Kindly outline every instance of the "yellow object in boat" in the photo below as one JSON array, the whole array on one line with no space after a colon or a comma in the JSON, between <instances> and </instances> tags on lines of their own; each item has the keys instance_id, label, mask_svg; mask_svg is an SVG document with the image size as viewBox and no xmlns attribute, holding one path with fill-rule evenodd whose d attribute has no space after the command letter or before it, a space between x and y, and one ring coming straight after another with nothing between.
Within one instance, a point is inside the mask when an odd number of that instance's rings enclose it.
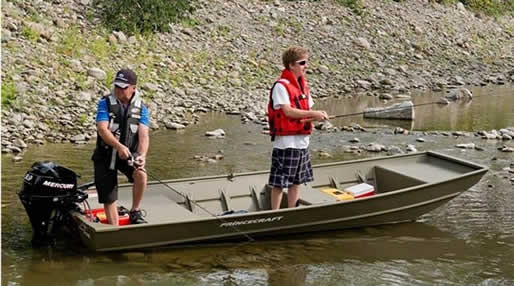
<instances>
[{"instance_id":1,"label":"yellow object in boat","mask_svg":"<svg viewBox=\"0 0 514 286\"><path fill-rule=\"evenodd\" d=\"M104 212L100 212L96 214L96 216L100 221L107 220L106 214Z\"/></svg>"},{"instance_id":2,"label":"yellow object in boat","mask_svg":"<svg viewBox=\"0 0 514 286\"><path fill-rule=\"evenodd\" d=\"M340 189L331 188L327 188L329 189L322 189L321 191L325 193L329 194L335 197L336 197L336 199L340 201L353 200L354 198L354 197L351 193L339 190Z\"/></svg>"}]
</instances>

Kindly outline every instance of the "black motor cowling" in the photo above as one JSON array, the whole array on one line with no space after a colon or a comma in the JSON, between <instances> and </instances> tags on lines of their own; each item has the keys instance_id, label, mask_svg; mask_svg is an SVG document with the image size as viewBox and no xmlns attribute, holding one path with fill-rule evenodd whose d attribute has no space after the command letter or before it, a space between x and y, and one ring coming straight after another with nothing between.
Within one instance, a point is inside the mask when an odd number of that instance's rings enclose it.
<instances>
[{"instance_id":1,"label":"black motor cowling","mask_svg":"<svg viewBox=\"0 0 514 286\"><path fill-rule=\"evenodd\" d=\"M22 189L18 194L25 208L30 220L33 231L32 245L37 246L55 245L55 234L65 221L69 215L69 211L77 208L77 204L87 199L87 193L77 189L77 178L79 177L76 173L69 169L49 161L35 162L31 168L25 175Z\"/></svg>"}]
</instances>

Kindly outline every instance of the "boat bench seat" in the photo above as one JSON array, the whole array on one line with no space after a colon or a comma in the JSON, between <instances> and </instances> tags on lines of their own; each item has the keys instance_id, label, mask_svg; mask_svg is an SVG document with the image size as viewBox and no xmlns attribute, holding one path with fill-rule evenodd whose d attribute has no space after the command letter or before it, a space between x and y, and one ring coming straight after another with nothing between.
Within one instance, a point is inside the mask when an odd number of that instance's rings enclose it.
<instances>
[{"instance_id":1,"label":"boat bench seat","mask_svg":"<svg viewBox=\"0 0 514 286\"><path fill-rule=\"evenodd\" d=\"M400 164L387 164L377 165L378 168L386 169L392 172L404 175L423 182L431 182L429 183L445 180L464 173L458 169L454 170L447 166L442 166L430 164L423 162L407 162Z\"/></svg>"},{"instance_id":2,"label":"boat bench seat","mask_svg":"<svg viewBox=\"0 0 514 286\"><path fill-rule=\"evenodd\" d=\"M427 183L421 177L422 169L408 168L401 166L394 168L396 166L385 165L376 165L374 168L376 178L375 193L384 193L401 189L415 186ZM428 172L431 170L426 170L423 172Z\"/></svg>"},{"instance_id":3,"label":"boat bench seat","mask_svg":"<svg viewBox=\"0 0 514 286\"><path fill-rule=\"evenodd\" d=\"M337 202L337 198L331 195L312 188L308 186L302 186L300 187L299 196L299 203L305 205L319 204L324 203L328 203Z\"/></svg>"},{"instance_id":4,"label":"boat bench seat","mask_svg":"<svg viewBox=\"0 0 514 286\"><path fill-rule=\"evenodd\" d=\"M337 202L336 198L326 193L321 192L309 186L300 186L299 197L298 203L301 205L308 205ZM260 196L254 195L254 199L260 207L258 210L271 210L271 187L267 185L264 185L261 192L260 191ZM287 208L287 192L284 192L281 204L281 208ZM250 189L255 193L255 187Z\"/></svg>"}]
</instances>

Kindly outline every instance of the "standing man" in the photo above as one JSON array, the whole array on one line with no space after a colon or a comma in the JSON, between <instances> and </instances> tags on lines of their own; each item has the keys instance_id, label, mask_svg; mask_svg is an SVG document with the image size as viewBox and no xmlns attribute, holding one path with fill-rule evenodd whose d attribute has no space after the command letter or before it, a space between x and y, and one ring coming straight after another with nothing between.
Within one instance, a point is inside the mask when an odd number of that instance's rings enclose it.
<instances>
[{"instance_id":1,"label":"standing man","mask_svg":"<svg viewBox=\"0 0 514 286\"><path fill-rule=\"evenodd\" d=\"M121 171L133 185L132 205L129 215L131 224L137 224L146 223L141 213L140 206L147 183L147 177L144 167L149 144L149 112L136 92L137 76L131 69L123 69L117 72L113 85L114 90L110 95L102 98L98 103L96 119L98 136L96 148L93 155L95 184L98 192L99 203L103 203L105 211L109 224L119 225L119 218L117 205L118 195L117 170Z\"/></svg>"},{"instance_id":2,"label":"standing man","mask_svg":"<svg viewBox=\"0 0 514 286\"><path fill-rule=\"evenodd\" d=\"M271 139L273 143L272 162L268 185L272 186L271 203L272 209L279 209L282 198L282 190L288 187L288 207L295 207L298 201L300 184L309 182L313 180L311 161L308 148L309 144L309 136L312 131L312 124L305 120L329 120L327 112L310 110L314 103L309 93L309 87L305 78L308 59L308 51L301 47L289 47L282 55L283 64L285 68L280 77L274 84L270 93L270 100L268 106L268 115Z\"/></svg>"}]
</instances>

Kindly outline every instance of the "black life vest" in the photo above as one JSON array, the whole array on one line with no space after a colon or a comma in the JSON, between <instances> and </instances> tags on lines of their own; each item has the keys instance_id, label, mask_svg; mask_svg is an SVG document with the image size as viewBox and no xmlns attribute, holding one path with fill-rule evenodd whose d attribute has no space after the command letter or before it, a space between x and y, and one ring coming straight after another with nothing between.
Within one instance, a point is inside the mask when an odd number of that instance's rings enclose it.
<instances>
[{"instance_id":1,"label":"black life vest","mask_svg":"<svg viewBox=\"0 0 514 286\"><path fill-rule=\"evenodd\" d=\"M138 144L138 129L142 111L143 103L140 97L135 92L133 95L129 103L125 109L122 105L111 92L111 95L104 97L107 103L107 107L109 115L109 121L108 130L118 139L120 143L128 147L131 153L133 154L137 152ZM116 158L112 147L106 143L104 141L98 133L97 138L97 143L95 153L103 157L108 156L112 156L112 160Z\"/></svg>"}]
</instances>

